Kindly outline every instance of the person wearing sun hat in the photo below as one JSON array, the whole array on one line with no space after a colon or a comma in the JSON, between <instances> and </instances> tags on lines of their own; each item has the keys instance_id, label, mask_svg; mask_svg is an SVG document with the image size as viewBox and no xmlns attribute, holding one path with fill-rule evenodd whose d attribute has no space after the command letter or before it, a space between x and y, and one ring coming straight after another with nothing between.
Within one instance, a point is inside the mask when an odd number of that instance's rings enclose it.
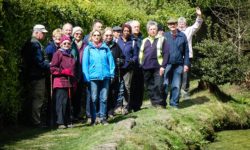
<instances>
[{"instance_id":1,"label":"person wearing sun hat","mask_svg":"<svg viewBox=\"0 0 250 150\"><path fill-rule=\"evenodd\" d=\"M167 66L164 73L164 77L165 93L167 96L168 92L168 88L169 84L171 84L170 97L170 106L177 108L178 108L179 104L180 93L181 81L181 76L183 72L187 72L189 69L189 50L187 38L185 34L177 29L177 19L173 18L171 18L167 21L167 25L170 30L170 31L165 33L165 38L166 38L169 45L169 58L167 64Z\"/></svg>"},{"instance_id":2,"label":"person wearing sun hat","mask_svg":"<svg viewBox=\"0 0 250 150\"><path fill-rule=\"evenodd\" d=\"M70 119L70 101L71 89L73 85L71 81L75 79L75 67L76 61L71 53L71 41L70 37L64 35L61 37L60 44L60 48L57 50L52 59L50 69L51 73L54 77L53 84L53 88L55 92L56 106L56 123L58 126L58 128L67 128L71 120Z\"/></svg>"},{"instance_id":3,"label":"person wearing sun hat","mask_svg":"<svg viewBox=\"0 0 250 150\"><path fill-rule=\"evenodd\" d=\"M41 109L46 100L45 93L46 90L45 85L45 78L46 74L49 70L49 64L48 60L45 59L44 50L42 45L40 42L45 39L45 35L48 31L45 28L45 26L41 24L38 24L33 27L32 37L24 44L21 54L22 53L23 64L24 68L23 71L25 75L24 83L26 87L24 88L29 91L28 92L28 98L31 103L31 113L32 122L35 127L39 127L42 125L41 118Z\"/></svg>"},{"instance_id":4,"label":"person wearing sun hat","mask_svg":"<svg viewBox=\"0 0 250 150\"><path fill-rule=\"evenodd\" d=\"M72 40L72 49L71 53L74 57L76 60L76 77L77 79L76 84L76 88L73 96L73 100L72 101L74 122L76 122L82 119L82 116L81 116L83 112L85 104L83 101L87 101L85 99L87 98L84 98L89 96L85 94L86 86L84 86L82 70L82 59L83 51L86 45L83 39L83 30L80 26L76 26L73 28L72 35L73 39ZM89 111L85 114L88 114L87 116L91 116L89 114L90 111Z\"/></svg>"}]
</instances>

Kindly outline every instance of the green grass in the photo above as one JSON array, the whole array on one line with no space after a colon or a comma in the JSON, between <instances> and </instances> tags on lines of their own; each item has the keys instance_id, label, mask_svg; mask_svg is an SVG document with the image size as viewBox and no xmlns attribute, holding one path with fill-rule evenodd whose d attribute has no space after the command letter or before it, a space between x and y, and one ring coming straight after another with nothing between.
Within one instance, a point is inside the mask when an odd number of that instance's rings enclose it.
<instances>
[{"instance_id":1,"label":"green grass","mask_svg":"<svg viewBox=\"0 0 250 150\"><path fill-rule=\"evenodd\" d=\"M0 149L56 149L66 149L64 150L72 149L96 149L100 145L110 143L117 143L118 149L125 150L143 149L148 150L160 149L164 150L169 149L191 149L204 148L209 141L214 139L216 135L214 131L226 128L250 128L250 106L248 100L250 97L250 93L233 85L225 85L220 87L222 91L231 96L233 99L223 103L214 95L206 90L202 91L194 90L197 86L197 81L193 81L191 86L194 91L189 100L185 100L181 99L180 104L180 109L174 109L167 107L167 109L156 108L152 108L149 101L144 101L143 110L124 116L117 116L115 119L111 120L108 126L99 125L92 127L81 124L78 124L73 128L61 130L47 130L23 128L18 128L11 130L7 130L0 133ZM119 126L117 123L132 117L136 122L136 126L130 130ZM243 98L245 102L241 102Z\"/></svg>"}]
</instances>

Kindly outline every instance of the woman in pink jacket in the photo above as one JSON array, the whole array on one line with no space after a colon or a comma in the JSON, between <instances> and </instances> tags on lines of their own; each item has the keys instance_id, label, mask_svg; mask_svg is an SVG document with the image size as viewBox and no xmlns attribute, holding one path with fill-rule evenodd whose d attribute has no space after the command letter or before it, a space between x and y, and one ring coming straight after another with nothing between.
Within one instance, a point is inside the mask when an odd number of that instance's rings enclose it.
<instances>
[{"instance_id":1,"label":"woman in pink jacket","mask_svg":"<svg viewBox=\"0 0 250 150\"><path fill-rule=\"evenodd\" d=\"M56 122L58 126L58 128L67 128L70 120L70 114L71 96L72 80L74 80L75 76L75 67L76 61L73 57L71 53L71 40L68 36L63 36L61 39L60 43L60 47L53 56L51 63L50 70L54 78L53 83L53 88L55 92L56 106Z\"/></svg>"}]
</instances>

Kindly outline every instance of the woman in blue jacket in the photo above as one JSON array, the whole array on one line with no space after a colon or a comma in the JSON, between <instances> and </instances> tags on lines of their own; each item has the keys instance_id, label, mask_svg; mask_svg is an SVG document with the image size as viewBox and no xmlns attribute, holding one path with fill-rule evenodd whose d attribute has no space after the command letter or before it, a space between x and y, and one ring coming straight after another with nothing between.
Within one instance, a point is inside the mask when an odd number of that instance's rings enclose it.
<instances>
[{"instance_id":1,"label":"woman in blue jacket","mask_svg":"<svg viewBox=\"0 0 250 150\"><path fill-rule=\"evenodd\" d=\"M87 46L84 50L84 52L82 62L82 67L85 81L88 82L91 90L92 108L91 113L92 120L92 124L96 124L96 114L98 114L100 118L100 122L105 125L107 124L106 118L107 104L107 99L110 82L114 77L114 74L115 66L112 54L109 48L102 40L102 35L101 31L97 30L93 30L90 34L90 41L89 41ZM99 101L99 111L95 110L97 109L97 104Z\"/></svg>"}]
</instances>

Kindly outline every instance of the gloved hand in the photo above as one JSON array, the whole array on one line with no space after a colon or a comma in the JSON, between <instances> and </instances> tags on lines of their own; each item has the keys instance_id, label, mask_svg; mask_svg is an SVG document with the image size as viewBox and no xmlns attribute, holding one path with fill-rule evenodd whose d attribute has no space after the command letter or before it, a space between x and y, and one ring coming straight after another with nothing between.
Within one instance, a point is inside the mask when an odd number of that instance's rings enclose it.
<instances>
[{"instance_id":1,"label":"gloved hand","mask_svg":"<svg viewBox=\"0 0 250 150\"><path fill-rule=\"evenodd\" d=\"M125 65L124 64L125 60L121 58L117 58L116 61L116 65L119 66Z\"/></svg>"},{"instance_id":2,"label":"gloved hand","mask_svg":"<svg viewBox=\"0 0 250 150\"><path fill-rule=\"evenodd\" d=\"M116 81L115 80L114 78L111 78L110 82L111 80L111 84L112 84Z\"/></svg>"},{"instance_id":3,"label":"gloved hand","mask_svg":"<svg viewBox=\"0 0 250 150\"><path fill-rule=\"evenodd\" d=\"M70 71L72 70L65 68L67 69L63 69L61 72L61 74L69 76L73 76L72 72Z\"/></svg>"},{"instance_id":4,"label":"gloved hand","mask_svg":"<svg viewBox=\"0 0 250 150\"><path fill-rule=\"evenodd\" d=\"M128 63L130 64L128 65L133 65L131 66L135 65L135 61L132 59L130 59Z\"/></svg>"}]
</instances>

